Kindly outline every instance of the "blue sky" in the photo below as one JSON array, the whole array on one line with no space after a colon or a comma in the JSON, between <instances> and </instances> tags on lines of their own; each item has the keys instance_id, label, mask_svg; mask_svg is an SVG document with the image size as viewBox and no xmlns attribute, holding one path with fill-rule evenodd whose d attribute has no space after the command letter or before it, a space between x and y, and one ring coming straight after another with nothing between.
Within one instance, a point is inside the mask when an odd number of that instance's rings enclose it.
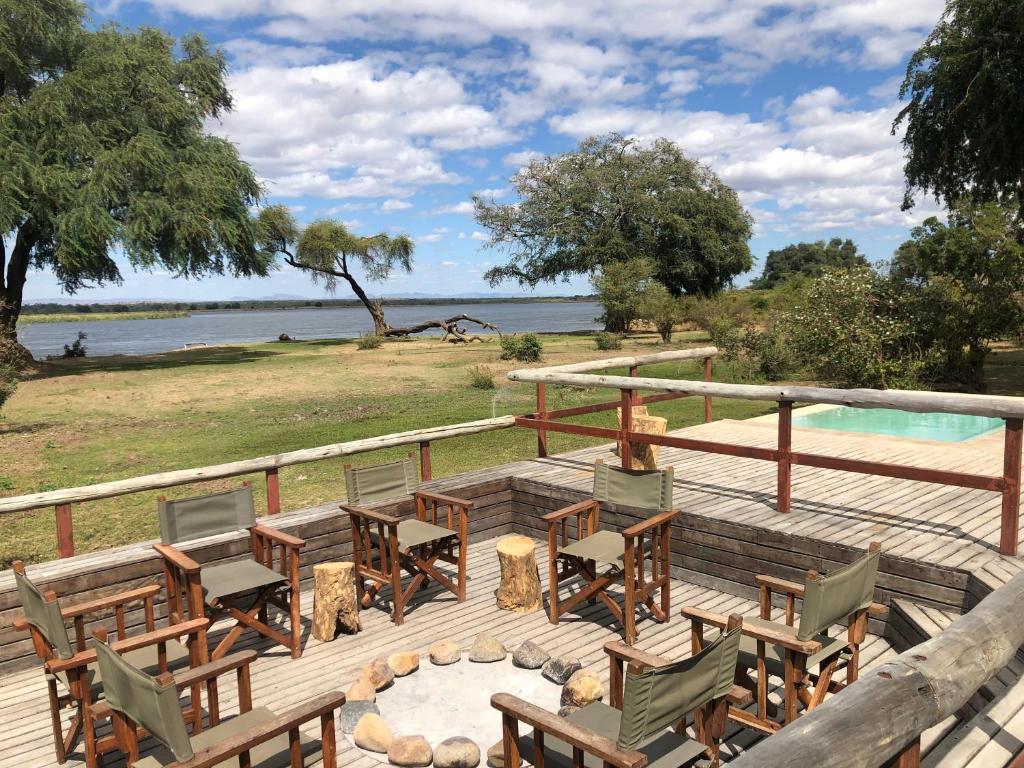
<instances>
[{"instance_id":1,"label":"blue sky","mask_svg":"<svg viewBox=\"0 0 1024 768\"><path fill-rule=\"evenodd\" d=\"M899 106L896 94L906 60L937 22L943 0L702 0L509 0L107 0L91 7L92 23L153 24L178 35L197 30L229 53L235 110L208 129L230 138L264 181L270 201L289 204L301 220L337 217L358 233L405 232L416 240L415 272L372 287L374 294L428 293L446 295L491 291L481 276L502 254L483 247L485 236L469 212L468 199L476 191L509 202L509 177L532 157L570 150L585 136L614 130L644 140L666 135L734 186L757 222L751 247L759 265L738 284L754 276L768 251L794 241L852 237L872 260L886 259L914 224L939 210L925 199L910 213L901 212L903 152L889 129ZM125 274L125 284L82 291L78 299L255 297L275 294L324 295L304 275L286 266L267 279L246 281L218 277L187 282L159 273ZM49 275L32 275L27 286L27 300L59 297L59 289ZM586 278L538 287L537 294L588 292ZM493 290L520 293L511 282Z\"/></svg>"}]
</instances>

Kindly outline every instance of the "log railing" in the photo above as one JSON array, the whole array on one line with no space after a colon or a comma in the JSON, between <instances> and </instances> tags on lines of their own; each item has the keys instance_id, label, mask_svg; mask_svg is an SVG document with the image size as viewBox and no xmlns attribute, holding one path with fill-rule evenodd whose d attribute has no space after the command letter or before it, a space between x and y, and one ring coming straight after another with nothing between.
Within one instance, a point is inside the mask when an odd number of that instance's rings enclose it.
<instances>
[{"instance_id":1,"label":"log railing","mask_svg":"<svg viewBox=\"0 0 1024 768\"><path fill-rule=\"evenodd\" d=\"M791 472L794 465L814 467L999 492L1002 497L999 552L1006 555L1017 555L1021 482L1022 436L1024 432L1024 398L1014 397L891 390L847 389L793 386L751 385L597 374L581 372L622 365L628 360L632 372L636 364L680 358L676 352L642 358L617 358L570 366L516 370L508 373L509 380L534 384L539 388L551 384L620 389L619 401L601 407L607 409L621 406L623 415L618 429L560 422L554 419L589 412L588 407L549 412L539 405L538 412L517 418L516 425L536 429L540 435L549 430L619 441L624 466L628 466L632 442L777 462L777 509L781 514L791 511ZM792 407L797 402L995 417L1005 421L1003 470L1000 476L976 474L794 451L792 447ZM650 435L633 431L629 405L688 395L705 396L706 416L710 416L710 397L777 402L779 412L777 447L768 448L668 435ZM710 360L717 351L712 348L689 350L690 356ZM640 398L636 392L644 390L664 393ZM710 365L705 365L705 377L710 379ZM538 389L539 401L544 390Z\"/></svg>"},{"instance_id":2,"label":"log railing","mask_svg":"<svg viewBox=\"0 0 1024 768\"><path fill-rule=\"evenodd\" d=\"M397 433L215 465L160 473L79 487L12 497L0 498L0 515L48 507L55 507L58 553L61 559L75 554L72 512L73 504L188 484L263 472L265 476L268 514L278 514L281 509L279 468L370 452L387 448L415 445L419 447L420 469L423 480L432 479L430 443L444 439L514 427L514 416L503 416L494 418L427 429Z\"/></svg>"},{"instance_id":3,"label":"log railing","mask_svg":"<svg viewBox=\"0 0 1024 768\"><path fill-rule=\"evenodd\" d=\"M1013 660L1019 647L1024 644L1024 628L1020 608L1024 601L1024 574L1019 574L984 598L972 611L954 620L940 635L912 648L861 677L859 681L729 763L730 768L759 768L765 766L814 766L818 768L876 768L881 765L915 768L920 765L920 734L961 710L978 689Z\"/></svg>"},{"instance_id":4,"label":"log railing","mask_svg":"<svg viewBox=\"0 0 1024 768\"><path fill-rule=\"evenodd\" d=\"M702 360L704 380L710 382L712 378L712 360L719 353L716 347L701 348L670 351L641 356L620 357L549 367L542 370L564 373L583 373L612 368L628 367L630 377L637 377L640 366L669 362L692 360ZM622 400L617 400L549 411L546 405L546 383L538 381L536 385L536 413L531 415L540 421L559 419L622 408ZM661 394L646 396L632 395L631 402L633 406L688 397L689 393L666 392ZM546 429L537 427L539 457L548 456ZM704 422L712 421L712 398L707 394L704 398ZM630 409L625 409L622 417L631 421L632 413ZM571 431L557 428L551 431Z\"/></svg>"}]
</instances>

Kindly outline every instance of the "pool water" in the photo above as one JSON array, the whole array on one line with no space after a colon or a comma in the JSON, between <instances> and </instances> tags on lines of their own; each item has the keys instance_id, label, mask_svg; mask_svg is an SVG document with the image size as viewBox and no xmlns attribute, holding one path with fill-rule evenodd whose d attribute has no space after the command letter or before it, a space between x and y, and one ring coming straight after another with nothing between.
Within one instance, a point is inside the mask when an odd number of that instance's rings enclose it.
<instances>
[{"instance_id":1,"label":"pool water","mask_svg":"<svg viewBox=\"0 0 1024 768\"><path fill-rule=\"evenodd\" d=\"M959 442L991 431L1003 426L1003 419L954 414L934 413L918 413L884 409L870 409L839 406L803 414L796 410L793 417L793 426L830 429L952 442Z\"/></svg>"}]
</instances>

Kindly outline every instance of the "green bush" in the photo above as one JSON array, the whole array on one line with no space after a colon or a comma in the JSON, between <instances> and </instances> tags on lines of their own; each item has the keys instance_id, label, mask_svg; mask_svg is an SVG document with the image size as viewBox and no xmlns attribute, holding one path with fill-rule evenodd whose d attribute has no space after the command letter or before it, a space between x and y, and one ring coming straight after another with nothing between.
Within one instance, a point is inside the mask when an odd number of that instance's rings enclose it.
<instances>
[{"instance_id":1,"label":"green bush","mask_svg":"<svg viewBox=\"0 0 1024 768\"><path fill-rule=\"evenodd\" d=\"M87 348L84 343L88 335L84 332L79 331L75 340L70 345L64 344L64 352L62 356L65 358L84 358L87 354Z\"/></svg>"},{"instance_id":2,"label":"green bush","mask_svg":"<svg viewBox=\"0 0 1024 768\"><path fill-rule=\"evenodd\" d=\"M2 409L7 400L13 395L18 385L18 380L17 373L12 366L4 365L0 365L0 409Z\"/></svg>"},{"instance_id":3,"label":"green bush","mask_svg":"<svg viewBox=\"0 0 1024 768\"><path fill-rule=\"evenodd\" d=\"M727 318L718 318L712 322L708 331L713 344L720 350L724 360L737 366L737 377L747 380L779 380L792 371L795 361L789 350L783 329L778 324L772 323L762 329L751 323L741 326L733 325Z\"/></svg>"},{"instance_id":4,"label":"green bush","mask_svg":"<svg viewBox=\"0 0 1024 768\"><path fill-rule=\"evenodd\" d=\"M360 350L365 350L376 349L382 346L383 340L381 336L370 334L366 334L360 336L356 343L357 349Z\"/></svg>"},{"instance_id":5,"label":"green bush","mask_svg":"<svg viewBox=\"0 0 1024 768\"><path fill-rule=\"evenodd\" d=\"M477 389L490 390L495 388L495 384L492 371L487 366L477 365L467 369L470 379L470 386Z\"/></svg>"},{"instance_id":6,"label":"green bush","mask_svg":"<svg viewBox=\"0 0 1024 768\"><path fill-rule=\"evenodd\" d=\"M503 360L513 359L522 362L538 362L541 358L542 344L538 336L534 333L527 333L522 335L502 336L500 343L502 351L500 357Z\"/></svg>"},{"instance_id":7,"label":"green bush","mask_svg":"<svg viewBox=\"0 0 1024 768\"><path fill-rule=\"evenodd\" d=\"M601 350L617 350L622 348L622 335L603 331L596 334L594 338L596 349Z\"/></svg>"}]
</instances>

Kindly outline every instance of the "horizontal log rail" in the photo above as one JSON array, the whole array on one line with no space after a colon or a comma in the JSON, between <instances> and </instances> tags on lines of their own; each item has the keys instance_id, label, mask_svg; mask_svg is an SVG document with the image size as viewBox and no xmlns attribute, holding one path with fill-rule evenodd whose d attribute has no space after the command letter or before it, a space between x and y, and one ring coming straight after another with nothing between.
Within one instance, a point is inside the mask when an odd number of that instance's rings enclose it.
<instances>
[{"instance_id":1,"label":"horizontal log rail","mask_svg":"<svg viewBox=\"0 0 1024 768\"><path fill-rule=\"evenodd\" d=\"M814 766L818 768L876 768L881 765L919 766L919 735L959 711L982 686L1014 659L1018 648L1024 644L1024 625L1019 607L1024 603L1024 574L1019 574L984 598L972 611L954 620L941 634L905 652L863 676L859 681L729 763L730 768L760 768L764 766Z\"/></svg>"},{"instance_id":2,"label":"horizontal log rail","mask_svg":"<svg viewBox=\"0 0 1024 768\"><path fill-rule=\"evenodd\" d=\"M629 465L632 444L639 443L777 462L777 510L782 514L791 510L792 466L797 465L997 492L1002 496L999 552L1016 557L1018 546L1022 445L1024 438L1024 398L1016 397L892 390L840 389L817 387L730 384L711 381L711 361L718 351L712 347L631 358L613 358L570 365L510 371L509 380L535 384L537 391L537 412L518 417L515 424L538 432L538 454L546 455L546 432L557 432L610 439L619 443L624 467ZM1002 418L1005 422L1003 474L984 475L907 465L847 458L795 451L792 446L792 413L795 402ZM775 449L668 435L654 435L633 431L631 410L624 406L656 402L687 396L705 397L705 421L712 421L711 397L777 402L778 406L778 435ZM547 384L620 389L618 401L551 411L546 410L545 397ZM638 377L637 366L680 359L704 359L704 381ZM562 422L557 419L610 410L621 407L624 414L618 429ZM596 374L592 371L629 364L631 376ZM654 395L639 395L643 390L659 392Z\"/></svg>"},{"instance_id":3,"label":"horizontal log rail","mask_svg":"<svg viewBox=\"0 0 1024 768\"><path fill-rule=\"evenodd\" d=\"M74 553L72 504L183 485L263 472L266 480L268 514L280 513L280 468L401 446L418 446L421 476L425 481L432 478L430 447L432 442L465 435L477 434L514 427L515 419L511 415L494 418L373 437L215 465L153 474L91 485L12 497L0 498L0 515L54 506L55 512L59 557L71 557Z\"/></svg>"}]
</instances>

